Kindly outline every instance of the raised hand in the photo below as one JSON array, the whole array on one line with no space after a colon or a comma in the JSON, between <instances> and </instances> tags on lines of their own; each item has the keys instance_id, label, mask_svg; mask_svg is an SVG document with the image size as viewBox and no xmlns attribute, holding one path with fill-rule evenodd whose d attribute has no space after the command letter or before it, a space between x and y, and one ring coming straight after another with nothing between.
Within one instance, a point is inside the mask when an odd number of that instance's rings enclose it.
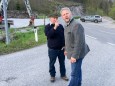
<instances>
[{"instance_id":1,"label":"raised hand","mask_svg":"<svg viewBox=\"0 0 115 86\"><path fill-rule=\"evenodd\" d=\"M56 30L59 25L59 22L57 20L55 23L54 29Z\"/></svg>"}]
</instances>

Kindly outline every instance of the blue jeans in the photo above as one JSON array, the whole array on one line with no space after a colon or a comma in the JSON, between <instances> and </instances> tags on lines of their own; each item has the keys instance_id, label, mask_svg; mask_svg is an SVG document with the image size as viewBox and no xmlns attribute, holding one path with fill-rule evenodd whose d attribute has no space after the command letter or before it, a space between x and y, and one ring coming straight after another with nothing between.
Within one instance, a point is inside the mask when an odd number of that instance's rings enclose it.
<instances>
[{"instance_id":1,"label":"blue jeans","mask_svg":"<svg viewBox=\"0 0 115 86\"><path fill-rule=\"evenodd\" d=\"M49 70L51 77L55 77L55 73L56 73L54 64L55 64L57 57L60 65L60 71L61 77L65 76L66 72L65 65L65 61L64 50L60 50L48 49L49 61Z\"/></svg>"},{"instance_id":2,"label":"blue jeans","mask_svg":"<svg viewBox=\"0 0 115 86\"><path fill-rule=\"evenodd\" d=\"M72 72L71 73L71 79L69 85L70 86L81 86L82 78L82 72L81 67L82 63L82 59L78 59L75 63L71 63L71 68Z\"/></svg>"}]
</instances>

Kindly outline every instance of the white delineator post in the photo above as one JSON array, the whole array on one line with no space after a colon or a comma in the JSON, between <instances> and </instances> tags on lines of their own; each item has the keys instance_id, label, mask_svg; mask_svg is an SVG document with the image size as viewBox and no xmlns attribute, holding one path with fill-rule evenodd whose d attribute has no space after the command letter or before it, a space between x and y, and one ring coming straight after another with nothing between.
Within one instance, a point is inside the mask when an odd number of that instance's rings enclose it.
<instances>
[{"instance_id":1,"label":"white delineator post","mask_svg":"<svg viewBox=\"0 0 115 86\"><path fill-rule=\"evenodd\" d=\"M38 42L38 31L37 27L34 27L34 31L35 37L35 41Z\"/></svg>"},{"instance_id":2,"label":"white delineator post","mask_svg":"<svg viewBox=\"0 0 115 86\"><path fill-rule=\"evenodd\" d=\"M10 36L9 32L8 27L7 14L7 0L1 0L3 1L3 5L4 17L5 28L6 36L6 44L9 44L10 43L10 39L9 36Z\"/></svg>"}]
</instances>

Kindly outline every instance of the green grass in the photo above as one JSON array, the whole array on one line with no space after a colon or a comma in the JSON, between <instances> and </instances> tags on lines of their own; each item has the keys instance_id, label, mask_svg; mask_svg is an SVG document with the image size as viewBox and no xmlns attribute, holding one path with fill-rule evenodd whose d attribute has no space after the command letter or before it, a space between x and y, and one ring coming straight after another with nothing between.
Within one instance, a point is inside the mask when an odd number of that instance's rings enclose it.
<instances>
[{"instance_id":1,"label":"green grass","mask_svg":"<svg viewBox=\"0 0 115 86\"><path fill-rule=\"evenodd\" d=\"M41 45L46 43L46 36L44 34L44 27L43 26L39 26L38 35L38 42L35 41L35 36L33 31L31 31L24 33L20 33L22 32L15 33L15 39L14 39L10 42L11 43L7 45L3 42L0 42L0 55L6 54L18 51L31 48L37 46Z\"/></svg>"},{"instance_id":2,"label":"green grass","mask_svg":"<svg viewBox=\"0 0 115 86\"><path fill-rule=\"evenodd\" d=\"M81 16L77 16L73 18L78 19L81 18L79 17Z\"/></svg>"}]
</instances>

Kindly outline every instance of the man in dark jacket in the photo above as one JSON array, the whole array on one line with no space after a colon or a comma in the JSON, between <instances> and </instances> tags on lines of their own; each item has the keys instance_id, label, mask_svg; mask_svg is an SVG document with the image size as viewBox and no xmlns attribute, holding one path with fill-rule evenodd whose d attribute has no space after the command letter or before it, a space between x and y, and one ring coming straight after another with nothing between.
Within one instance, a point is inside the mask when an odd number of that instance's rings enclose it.
<instances>
[{"instance_id":1,"label":"man in dark jacket","mask_svg":"<svg viewBox=\"0 0 115 86\"><path fill-rule=\"evenodd\" d=\"M86 54L90 51L88 46L85 41L85 36L84 29L81 24L77 23L75 19L73 19L72 14L69 8L65 7L66 8L62 8L60 12L62 17L65 22L66 23L64 32L65 38L65 52L64 52L68 59L70 59L72 72L71 73L71 79L69 85L70 86L81 86L82 78L82 73L81 69L82 61Z\"/></svg>"},{"instance_id":2,"label":"man in dark jacket","mask_svg":"<svg viewBox=\"0 0 115 86\"><path fill-rule=\"evenodd\" d=\"M56 76L55 72L56 73L54 64L55 64L57 58L57 56L59 61L60 67L60 74L62 79L66 81L68 81L68 78L66 76L65 61L64 51L63 47L65 46L64 35L64 29L62 25L58 23L58 19L57 21L58 17L55 15L57 14L52 14L54 15L50 15L50 23L45 26L45 34L47 37L48 52L49 58L49 70L51 78L50 81L53 82L55 81L55 74Z\"/></svg>"}]
</instances>

